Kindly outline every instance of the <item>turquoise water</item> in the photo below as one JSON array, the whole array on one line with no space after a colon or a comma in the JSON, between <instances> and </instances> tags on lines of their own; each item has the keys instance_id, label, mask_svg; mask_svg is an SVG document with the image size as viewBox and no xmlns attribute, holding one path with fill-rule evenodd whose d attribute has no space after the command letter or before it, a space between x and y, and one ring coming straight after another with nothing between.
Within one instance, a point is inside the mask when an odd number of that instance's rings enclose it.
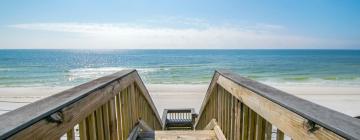
<instances>
[{"instance_id":1,"label":"turquoise water","mask_svg":"<svg viewBox=\"0 0 360 140\"><path fill-rule=\"evenodd\" d=\"M145 82L152 84L208 84L215 69L229 69L243 76L267 83L278 84L305 85L360 86L360 50L0 50L0 87L52 86L71 86L80 84L90 80L121 70L131 68L136 68Z\"/></svg>"}]
</instances>

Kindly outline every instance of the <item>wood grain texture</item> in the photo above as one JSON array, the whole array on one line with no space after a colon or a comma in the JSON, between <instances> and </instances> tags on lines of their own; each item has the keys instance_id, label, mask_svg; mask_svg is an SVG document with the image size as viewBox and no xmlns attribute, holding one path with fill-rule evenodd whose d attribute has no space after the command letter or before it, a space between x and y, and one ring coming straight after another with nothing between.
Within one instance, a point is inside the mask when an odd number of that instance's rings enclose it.
<instances>
[{"instance_id":1,"label":"wood grain texture","mask_svg":"<svg viewBox=\"0 0 360 140\"><path fill-rule=\"evenodd\" d=\"M203 130L214 130L216 137L218 140L226 140L226 138L224 134L219 126L216 121L216 119L212 119L206 126Z\"/></svg>"},{"instance_id":2,"label":"wood grain texture","mask_svg":"<svg viewBox=\"0 0 360 140\"><path fill-rule=\"evenodd\" d=\"M246 78L240 76L236 74L232 73L228 71L217 71L218 74L226 78L235 83L234 87L242 87L258 95L263 97L272 102L281 106L294 113L315 123L330 131L334 132L338 135L348 139L360 139L360 131L358 131L360 127L360 120L356 119L352 117L336 111L330 109L316 104L279 90L274 88Z\"/></svg>"},{"instance_id":3,"label":"wood grain texture","mask_svg":"<svg viewBox=\"0 0 360 140\"><path fill-rule=\"evenodd\" d=\"M328 130L321 128L315 133L309 133L307 128L303 126L308 120L291 111L253 92L246 88L242 87L236 83L222 76L220 76L217 82L220 85L240 100L259 115L264 118L277 127L292 138L295 139L344 139L336 134ZM250 128L252 128L252 123L251 121ZM249 135L251 137L253 136L250 132Z\"/></svg>"},{"instance_id":4,"label":"wood grain texture","mask_svg":"<svg viewBox=\"0 0 360 140\"><path fill-rule=\"evenodd\" d=\"M86 126L88 127L86 127L89 140L93 140L97 139L96 130L96 126L95 117L94 113L90 114L86 119Z\"/></svg>"},{"instance_id":5,"label":"wood grain texture","mask_svg":"<svg viewBox=\"0 0 360 140\"><path fill-rule=\"evenodd\" d=\"M75 140L75 134L74 129L70 129L67 133L67 140Z\"/></svg>"},{"instance_id":6,"label":"wood grain texture","mask_svg":"<svg viewBox=\"0 0 360 140\"><path fill-rule=\"evenodd\" d=\"M83 121L81 121L79 125L80 140L87 140L88 138L86 130L86 124L85 120Z\"/></svg>"},{"instance_id":7,"label":"wood grain texture","mask_svg":"<svg viewBox=\"0 0 360 140\"><path fill-rule=\"evenodd\" d=\"M278 129L276 133L276 140L284 140L284 133L280 130Z\"/></svg>"},{"instance_id":8,"label":"wood grain texture","mask_svg":"<svg viewBox=\"0 0 360 140\"><path fill-rule=\"evenodd\" d=\"M95 113L96 121L96 130L98 138L98 140L102 140L106 139L104 137L104 127L103 122L102 109L100 108L98 108Z\"/></svg>"},{"instance_id":9,"label":"wood grain texture","mask_svg":"<svg viewBox=\"0 0 360 140\"><path fill-rule=\"evenodd\" d=\"M212 130L205 130L187 131L179 131L173 130L171 131L155 131L155 139L158 140L169 140L180 139L185 140L183 139L198 140L212 140L217 139L216 136L215 132Z\"/></svg>"},{"instance_id":10,"label":"wood grain texture","mask_svg":"<svg viewBox=\"0 0 360 140\"><path fill-rule=\"evenodd\" d=\"M266 124L265 125L265 140L271 140L272 136L272 124L268 122L265 120Z\"/></svg>"}]
</instances>

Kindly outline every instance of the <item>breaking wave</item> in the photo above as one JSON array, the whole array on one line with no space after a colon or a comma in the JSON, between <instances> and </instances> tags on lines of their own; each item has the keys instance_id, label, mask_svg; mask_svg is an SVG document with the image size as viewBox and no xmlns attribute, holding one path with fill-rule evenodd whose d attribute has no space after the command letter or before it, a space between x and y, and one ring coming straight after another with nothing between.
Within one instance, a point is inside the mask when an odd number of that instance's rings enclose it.
<instances>
[{"instance_id":1,"label":"breaking wave","mask_svg":"<svg viewBox=\"0 0 360 140\"><path fill-rule=\"evenodd\" d=\"M68 80L71 81L79 79L92 79L100 77L107 75L123 70L129 69L133 69L134 68L120 67L101 67L99 68L81 68L73 69L69 70L67 76L68 76ZM166 68L136 68L137 71L141 74L145 74L154 72L159 71L170 70Z\"/></svg>"}]
</instances>

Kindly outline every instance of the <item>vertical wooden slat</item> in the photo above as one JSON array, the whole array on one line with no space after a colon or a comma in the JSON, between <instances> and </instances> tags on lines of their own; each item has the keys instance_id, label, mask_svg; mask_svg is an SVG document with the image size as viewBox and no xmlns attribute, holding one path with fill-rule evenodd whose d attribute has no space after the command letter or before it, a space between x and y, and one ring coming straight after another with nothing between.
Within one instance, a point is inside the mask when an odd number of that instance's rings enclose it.
<instances>
[{"instance_id":1,"label":"vertical wooden slat","mask_svg":"<svg viewBox=\"0 0 360 140\"><path fill-rule=\"evenodd\" d=\"M241 138L241 129L240 131L241 126L240 122L241 120L239 119L241 119L240 115L241 117L240 111L241 113L241 108L240 101L235 98L235 127L234 125L235 129L235 133L234 131L235 134L234 139L236 140L240 140Z\"/></svg>"},{"instance_id":2,"label":"vertical wooden slat","mask_svg":"<svg viewBox=\"0 0 360 140\"><path fill-rule=\"evenodd\" d=\"M284 140L284 134L281 130L277 129L276 140Z\"/></svg>"},{"instance_id":3,"label":"vertical wooden slat","mask_svg":"<svg viewBox=\"0 0 360 140\"><path fill-rule=\"evenodd\" d=\"M67 140L75 140L75 135L73 127L72 129L70 129L67 133Z\"/></svg>"},{"instance_id":4,"label":"vertical wooden slat","mask_svg":"<svg viewBox=\"0 0 360 140\"><path fill-rule=\"evenodd\" d=\"M225 127L226 125L225 129L226 127L226 133L225 131L226 135L226 138L230 139L230 132L229 134L230 130L229 132L230 124L230 116L229 118L230 111L229 107L230 105L230 101L229 99L231 95L224 89L225 96L226 98L225 97L226 101L226 109L225 107L226 114L224 115L226 115L225 119L226 117L226 122Z\"/></svg>"},{"instance_id":5,"label":"vertical wooden slat","mask_svg":"<svg viewBox=\"0 0 360 140\"><path fill-rule=\"evenodd\" d=\"M218 89L219 99L219 104L220 108L218 109L220 109L219 114L219 118L220 116L219 121L219 125L222 130L224 130L224 107L225 109L224 104L224 95L222 91L222 89L219 85L218 87L217 91ZM205 123L204 125L206 125Z\"/></svg>"},{"instance_id":6,"label":"vertical wooden slat","mask_svg":"<svg viewBox=\"0 0 360 140\"><path fill-rule=\"evenodd\" d=\"M96 124L97 138L100 140L104 140L104 131L103 122L102 109L100 108L96 110L95 115L96 120Z\"/></svg>"},{"instance_id":7,"label":"vertical wooden slat","mask_svg":"<svg viewBox=\"0 0 360 140\"><path fill-rule=\"evenodd\" d=\"M213 95L214 100L215 102L214 107L214 111L215 115L214 113L214 118L215 118L217 122L219 118L218 117L218 113L219 115L218 110L218 94L216 90L217 87L215 85L214 89L215 88L213 92L214 92Z\"/></svg>"},{"instance_id":8,"label":"vertical wooden slat","mask_svg":"<svg viewBox=\"0 0 360 140\"><path fill-rule=\"evenodd\" d=\"M133 121L132 117L133 119L132 115L133 117L132 106L132 94L133 92L131 87L129 87L127 97L126 101L127 100L126 104L129 106L127 106L128 112L127 110L129 119L128 122L128 129L130 130L129 133L133 128Z\"/></svg>"},{"instance_id":9,"label":"vertical wooden slat","mask_svg":"<svg viewBox=\"0 0 360 140\"><path fill-rule=\"evenodd\" d=\"M123 127L124 133L124 138L127 138L129 134L130 130L129 125L130 120L129 122L130 117L129 119L128 104L127 105L128 101L127 99L128 93L128 87L123 94L122 98L123 104L122 108L124 121L123 120L124 124L123 125L124 129Z\"/></svg>"},{"instance_id":10,"label":"vertical wooden slat","mask_svg":"<svg viewBox=\"0 0 360 140\"><path fill-rule=\"evenodd\" d=\"M265 140L271 140L272 136L272 124L267 121L266 120L265 129Z\"/></svg>"},{"instance_id":11,"label":"vertical wooden slat","mask_svg":"<svg viewBox=\"0 0 360 140\"><path fill-rule=\"evenodd\" d=\"M228 131L229 139L232 140L232 135L231 131L232 123L231 125L232 121L232 110L233 112L232 105L232 95L230 93L226 93L228 94L228 111L229 109L228 118Z\"/></svg>"},{"instance_id":12,"label":"vertical wooden slat","mask_svg":"<svg viewBox=\"0 0 360 140\"><path fill-rule=\"evenodd\" d=\"M218 85L214 86L217 88L213 89L217 92L218 108L217 106L218 110L218 111L217 115L218 113L217 118L218 123L220 126L220 128L222 128L222 124L221 115L222 108L221 103L222 105L221 96L221 92L220 94L219 89Z\"/></svg>"},{"instance_id":13,"label":"vertical wooden slat","mask_svg":"<svg viewBox=\"0 0 360 140\"><path fill-rule=\"evenodd\" d=\"M255 139L256 125L256 116L257 116L256 112L255 112L252 110L250 110L250 115L249 119L250 117L249 124L249 139L253 140Z\"/></svg>"},{"instance_id":14,"label":"vertical wooden slat","mask_svg":"<svg viewBox=\"0 0 360 140\"><path fill-rule=\"evenodd\" d=\"M144 119L145 119L145 107L144 109L145 104L145 100L143 96L141 96L141 110L142 114L141 112L141 118Z\"/></svg>"},{"instance_id":15,"label":"vertical wooden slat","mask_svg":"<svg viewBox=\"0 0 360 140\"><path fill-rule=\"evenodd\" d=\"M109 115L110 131L110 137L112 140L116 140L118 139L117 126L116 110L115 105L115 98L111 98L113 99L110 99L109 104Z\"/></svg>"},{"instance_id":16,"label":"vertical wooden slat","mask_svg":"<svg viewBox=\"0 0 360 140\"><path fill-rule=\"evenodd\" d=\"M129 121L130 117L129 116L128 101L129 88L126 88L125 92L121 95L123 95L122 98L123 104L122 108L124 121L123 120L124 124L123 124L124 126L124 138L127 138L129 135L130 130L129 125L130 119Z\"/></svg>"},{"instance_id":17,"label":"vertical wooden slat","mask_svg":"<svg viewBox=\"0 0 360 140\"><path fill-rule=\"evenodd\" d=\"M237 131L239 127L238 124L237 117L238 119L238 110L239 112L238 107L238 103L236 98L234 96L233 99L233 114L234 112L233 117L233 124L234 122L233 127L233 138L234 140L238 140L237 134L238 136L238 131Z\"/></svg>"},{"instance_id":18,"label":"vertical wooden slat","mask_svg":"<svg viewBox=\"0 0 360 140\"><path fill-rule=\"evenodd\" d=\"M221 98L220 97L221 101L221 113L220 111L221 115L220 113L221 119L221 125L222 131L224 128L224 122L225 118L224 120L224 114L225 106L223 105L225 105L224 101L225 103L224 97L224 93L221 91L223 91L221 87L219 85L218 91L219 89L219 93Z\"/></svg>"},{"instance_id":19,"label":"vertical wooden slat","mask_svg":"<svg viewBox=\"0 0 360 140\"><path fill-rule=\"evenodd\" d=\"M240 123L239 128L240 126L239 133L239 139L242 140L243 125L243 117L245 117L241 114L243 114L243 104L242 101L241 103L239 99L239 106L240 110L239 114L240 120L239 118Z\"/></svg>"},{"instance_id":20,"label":"vertical wooden slat","mask_svg":"<svg viewBox=\"0 0 360 140\"><path fill-rule=\"evenodd\" d=\"M222 100L222 105L223 109L222 114L222 129L225 136L227 139L226 130L226 94L224 92L223 88L221 88Z\"/></svg>"},{"instance_id":21,"label":"vertical wooden slat","mask_svg":"<svg viewBox=\"0 0 360 140\"><path fill-rule=\"evenodd\" d=\"M242 140L247 140L248 138L248 132L249 128L248 123L249 125L248 121L249 123L249 109L244 103L243 106L243 111L242 116L243 120L242 123L243 121L242 126L242 133L241 131L242 136Z\"/></svg>"},{"instance_id":22,"label":"vertical wooden slat","mask_svg":"<svg viewBox=\"0 0 360 140\"><path fill-rule=\"evenodd\" d=\"M86 131L86 124L85 120L84 120L80 122L79 125L80 140L87 140L88 139Z\"/></svg>"},{"instance_id":23,"label":"vertical wooden slat","mask_svg":"<svg viewBox=\"0 0 360 140\"><path fill-rule=\"evenodd\" d=\"M235 119L235 105L234 101L235 99L231 94L231 115L230 115L231 117L230 128L231 126L230 131L230 139L233 140L234 140L235 135L234 131Z\"/></svg>"},{"instance_id":24,"label":"vertical wooden slat","mask_svg":"<svg viewBox=\"0 0 360 140\"><path fill-rule=\"evenodd\" d=\"M123 121L122 104L121 93L122 93L124 92L120 92L115 98L116 98L116 109L118 121L117 122L118 131L119 139L121 140L126 139L123 136L123 124L122 126Z\"/></svg>"},{"instance_id":25,"label":"vertical wooden slat","mask_svg":"<svg viewBox=\"0 0 360 140\"><path fill-rule=\"evenodd\" d=\"M108 109L109 111L108 103L107 103L102 106L103 120L104 133L104 137L106 140L110 139L110 129L109 118L109 114Z\"/></svg>"},{"instance_id":26,"label":"vertical wooden slat","mask_svg":"<svg viewBox=\"0 0 360 140\"><path fill-rule=\"evenodd\" d=\"M228 125L229 127L228 122L229 121L228 116L229 109L228 102L229 104L228 99L228 95L224 89L222 87L223 94L225 98L223 99L225 99L224 102L225 109L224 114L224 123L225 121L224 126L224 133L227 139L228 137L229 139L228 129Z\"/></svg>"},{"instance_id":27,"label":"vertical wooden slat","mask_svg":"<svg viewBox=\"0 0 360 140\"><path fill-rule=\"evenodd\" d=\"M137 95L135 103L136 103L136 111L137 109L136 115L137 119L138 119L142 118L140 116L140 103L139 103L141 95L141 92L135 84L135 89L137 94L135 95Z\"/></svg>"},{"instance_id":28,"label":"vertical wooden slat","mask_svg":"<svg viewBox=\"0 0 360 140\"><path fill-rule=\"evenodd\" d=\"M94 113L91 113L86 119L86 126L89 140L95 140L97 139L96 132L96 126L95 117Z\"/></svg>"},{"instance_id":29,"label":"vertical wooden slat","mask_svg":"<svg viewBox=\"0 0 360 140\"><path fill-rule=\"evenodd\" d=\"M145 96L143 99L143 109L142 107L143 111L143 119L146 120L146 115L147 115L146 111L146 107Z\"/></svg>"},{"instance_id":30,"label":"vertical wooden slat","mask_svg":"<svg viewBox=\"0 0 360 140\"><path fill-rule=\"evenodd\" d=\"M132 120L131 123L132 121L131 127L133 128L137 122L136 114L137 110L134 108L136 108L135 104L135 100L136 96L135 98L136 95L135 90L134 83L130 85L130 91L131 89L130 98L131 103L130 101L131 107L131 116L132 114L131 119Z\"/></svg>"},{"instance_id":31,"label":"vertical wooden slat","mask_svg":"<svg viewBox=\"0 0 360 140\"><path fill-rule=\"evenodd\" d=\"M257 115L257 119L256 130L256 140L264 140L265 136L265 125L266 123L264 119L259 115Z\"/></svg>"}]
</instances>

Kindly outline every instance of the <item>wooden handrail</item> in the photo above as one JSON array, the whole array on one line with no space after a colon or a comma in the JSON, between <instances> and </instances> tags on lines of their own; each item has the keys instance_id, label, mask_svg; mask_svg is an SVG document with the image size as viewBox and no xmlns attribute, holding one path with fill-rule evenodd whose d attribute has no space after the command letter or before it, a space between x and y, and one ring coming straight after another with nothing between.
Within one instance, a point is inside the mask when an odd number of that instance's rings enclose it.
<instances>
[{"instance_id":1,"label":"wooden handrail","mask_svg":"<svg viewBox=\"0 0 360 140\"><path fill-rule=\"evenodd\" d=\"M147 123L154 129L161 130L162 123L154 104L146 88L136 70L125 70L97 79L62 92L22 107L7 113L0 116L0 139L14 138L23 139L36 139L40 138L44 139L49 138L53 139L63 136L64 134L73 135L75 126L79 124L80 132L80 136L89 137L89 139L96 137L100 137L114 139L123 139L127 137L131 130L139 119L143 120Z\"/></svg>"},{"instance_id":2,"label":"wooden handrail","mask_svg":"<svg viewBox=\"0 0 360 140\"><path fill-rule=\"evenodd\" d=\"M293 139L360 139L360 121L347 115L327 108L289 94L271 87L227 71L215 71L214 75L200 110L199 118L196 124L196 129L201 129L214 118L219 121L219 124L228 139L247 138L267 137L271 136L271 126L275 126L278 130L278 138L283 138L283 133Z\"/></svg>"}]
</instances>

